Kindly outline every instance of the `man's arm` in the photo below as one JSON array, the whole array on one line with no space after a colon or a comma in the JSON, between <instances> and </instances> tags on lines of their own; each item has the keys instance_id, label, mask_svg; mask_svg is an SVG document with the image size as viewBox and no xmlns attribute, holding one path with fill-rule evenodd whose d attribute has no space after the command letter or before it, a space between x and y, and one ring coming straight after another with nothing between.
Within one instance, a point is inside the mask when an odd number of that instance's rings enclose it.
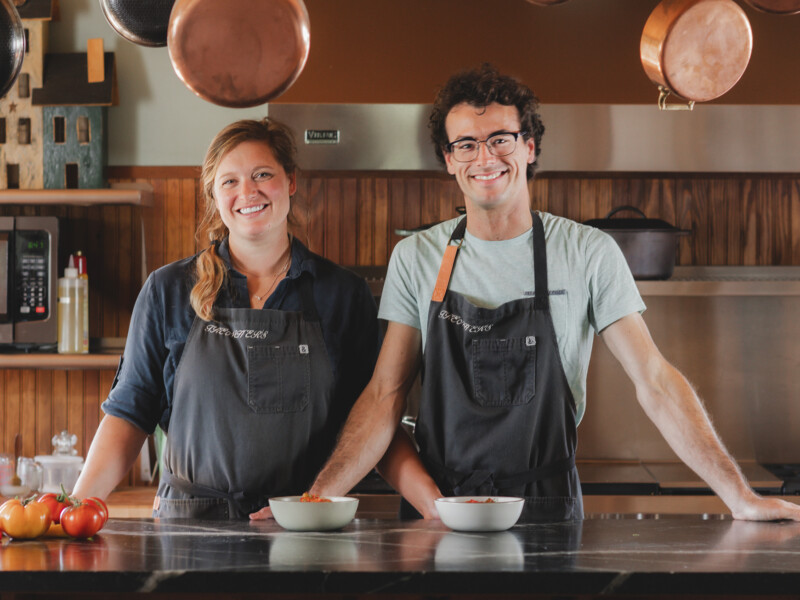
<instances>
[{"instance_id":1,"label":"man's arm","mask_svg":"<svg viewBox=\"0 0 800 600\"><path fill-rule=\"evenodd\" d=\"M378 463L390 445L405 408L407 394L417 374L421 357L421 333L417 328L390 321L372 378L353 407L344 426L333 454L319 474L310 491L314 494L335 496L346 494Z\"/></svg>"},{"instance_id":2,"label":"man's arm","mask_svg":"<svg viewBox=\"0 0 800 600\"><path fill-rule=\"evenodd\" d=\"M634 313L621 319L604 329L601 336L613 354L618 359L635 386L638 401L676 454L705 481L730 509L734 518L750 520L800 519L800 506L774 498L762 498L751 489L736 463L724 447L713 427L707 414L694 390L684 376L663 357L655 345L640 314Z\"/></svg>"},{"instance_id":3,"label":"man's arm","mask_svg":"<svg viewBox=\"0 0 800 600\"><path fill-rule=\"evenodd\" d=\"M79 499L94 496L105 499L130 469L137 457L147 437L147 433L122 418L106 415L102 420L92 441L86 460L72 494Z\"/></svg>"}]
</instances>

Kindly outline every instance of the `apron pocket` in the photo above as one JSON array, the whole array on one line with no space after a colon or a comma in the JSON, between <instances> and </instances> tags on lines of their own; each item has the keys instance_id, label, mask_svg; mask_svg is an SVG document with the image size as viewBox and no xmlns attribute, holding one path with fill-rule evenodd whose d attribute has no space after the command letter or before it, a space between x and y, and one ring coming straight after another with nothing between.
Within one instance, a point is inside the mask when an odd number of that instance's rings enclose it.
<instances>
[{"instance_id":1,"label":"apron pocket","mask_svg":"<svg viewBox=\"0 0 800 600\"><path fill-rule=\"evenodd\" d=\"M248 366L248 391L247 404L254 413L286 413L304 411L309 402L310 392L310 357L308 346L247 346Z\"/></svg>"},{"instance_id":2,"label":"apron pocket","mask_svg":"<svg viewBox=\"0 0 800 600\"><path fill-rule=\"evenodd\" d=\"M535 395L536 355L536 338L532 336L518 338L496 339L477 339L472 341L472 369L474 396L479 405L489 407L499 407L528 404Z\"/></svg>"},{"instance_id":3,"label":"apron pocket","mask_svg":"<svg viewBox=\"0 0 800 600\"><path fill-rule=\"evenodd\" d=\"M153 511L153 517L166 519L171 518L187 518L217 520L226 520L230 518L230 513L227 499L212 498L170 499L160 497L159 502L158 509Z\"/></svg>"}]
</instances>

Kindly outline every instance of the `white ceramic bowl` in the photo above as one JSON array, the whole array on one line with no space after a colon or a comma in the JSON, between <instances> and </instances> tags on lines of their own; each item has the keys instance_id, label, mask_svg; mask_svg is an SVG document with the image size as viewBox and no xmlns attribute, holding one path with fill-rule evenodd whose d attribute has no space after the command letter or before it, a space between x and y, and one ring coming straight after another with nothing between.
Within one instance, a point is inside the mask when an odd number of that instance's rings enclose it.
<instances>
[{"instance_id":1,"label":"white ceramic bowl","mask_svg":"<svg viewBox=\"0 0 800 600\"><path fill-rule=\"evenodd\" d=\"M513 526L518 520L524 505L524 499L515 497L491 496L462 496L454 497L439 498L435 500L436 508L443 523L449 528L459 531L504 531ZM485 502L491 498L493 502ZM469 502L471 499L478 502Z\"/></svg>"},{"instance_id":2,"label":"white ceramic bowl","mask_svg":"<svg viewBox=\"0 0 800 600\"><path fill-rule=\"evenodd\" d=\"M283 496L269 499L269 504L275 519L284 529L296 531L326 531L340 529L347 525L354 518L358 504L358 499L349 497L327 497L332 502L300 502L301 496Z\"/></svg>"}]
</instances>

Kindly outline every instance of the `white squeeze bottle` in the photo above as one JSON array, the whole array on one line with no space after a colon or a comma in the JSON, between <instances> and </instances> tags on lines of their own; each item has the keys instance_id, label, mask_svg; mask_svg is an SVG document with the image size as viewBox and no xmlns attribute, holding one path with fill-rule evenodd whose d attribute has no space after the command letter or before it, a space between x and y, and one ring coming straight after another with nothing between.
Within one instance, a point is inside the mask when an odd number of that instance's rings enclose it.
<instances>
[{"instance_id":1,"label":"white squeeze bottle","mask_svg":"<svg viewBox=\"0 0 800 600\"><path fill-rule=\"evenodd\" d=\"M86 296L84 288L88 285L88 280L78 278L78 270L75 265L71 256L68 266L64 272L64 276L58 280L58 353L88 353L88 325L84 317L84 304Z\"/></svg>"}]
</instances>

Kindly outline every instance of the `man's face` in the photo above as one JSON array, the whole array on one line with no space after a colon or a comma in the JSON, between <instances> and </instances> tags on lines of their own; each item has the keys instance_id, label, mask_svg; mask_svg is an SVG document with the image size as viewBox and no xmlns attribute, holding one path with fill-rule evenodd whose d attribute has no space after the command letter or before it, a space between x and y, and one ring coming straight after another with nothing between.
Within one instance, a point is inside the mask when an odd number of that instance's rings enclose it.
<instances>
[{"instance_id":1,"label":"man's face","mask_svg":"<svg viewBox=\"0 0 800 600\"><path fill-rule=\"evenodd\" d=\"M535 161L535 144L532 138L525 140L520 134L513 152L504 156L496 156L490 152L486 143L479 144L478 155L468 163L455 160L454 154L445 151L444 155L448 172L455 176L468 204L473 203L473 207L488 210L500 207L514 207L518 203L524 204L526 211L529 205L529 196L526 174L527 165ZM515 133L521 130L517 107L493 103L482 109L463 102L453 107L446 117L445 124L449 142L467 139L481 142L498 133Z\"/></svg>"}]
</instances>

